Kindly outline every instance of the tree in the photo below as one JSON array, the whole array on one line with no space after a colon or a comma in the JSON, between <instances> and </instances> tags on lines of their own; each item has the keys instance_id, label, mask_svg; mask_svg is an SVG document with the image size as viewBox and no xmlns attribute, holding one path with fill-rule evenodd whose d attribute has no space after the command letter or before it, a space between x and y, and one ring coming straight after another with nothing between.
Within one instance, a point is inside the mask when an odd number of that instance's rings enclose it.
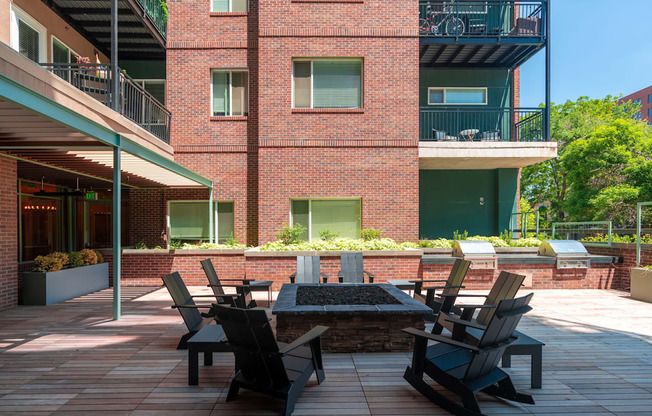
<instances>
[{"instance_id":1,"label":"tree","mask_svg":"<svg viewBox=\"0 0 652 416\"><path fill-rule=\"evenodd\" d=\"M640 106L629 103L618 104L616 97L608 96L602 99L590 99L586 97L581 97L575 102L571 101L551 107L551 140L559 143L558 158L529 166L523 169L521 180L521 195L533 206L543 204L548 206L548 220L555 221L577 220L595 217L593 210L584 211L578 208L584 204L588 204L588 199L584 199L571 188L571 182L578 184L577 180L570 180L569 175L570 159L564 164L564 156L567 150L572 143L589 139L602 127L611 125L618 120L644 127L642 122L634 120L633 115L639 111ZM608 200L606 193L600 201L596 200L594 206L600 206ZM621 196L631 197L631 193L626 193L623 187L619 192ZM570 211L566 211L568 207L574 208ZM614 190L611 195L615 197Z\"/></svg>"}]
</instances>

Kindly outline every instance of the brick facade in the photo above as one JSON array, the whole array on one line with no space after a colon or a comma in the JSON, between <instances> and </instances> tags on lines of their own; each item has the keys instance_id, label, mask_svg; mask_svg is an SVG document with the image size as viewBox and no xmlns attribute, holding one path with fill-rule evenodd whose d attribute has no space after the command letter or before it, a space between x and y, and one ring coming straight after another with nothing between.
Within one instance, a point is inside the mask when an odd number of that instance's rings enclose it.
<instances>
[{"instance_id":1,"label":"brick facade","mask_svg":"<svg viewBox=\"0 0 652 416\"><path fill-rule=\"evenodd\" d=\"M16 186L17 180L17 165L16 160L0 155L0 311L16 307L18 299L18 266L17 262L18 256L18 207Z\"/></svg>"}]
</instances>

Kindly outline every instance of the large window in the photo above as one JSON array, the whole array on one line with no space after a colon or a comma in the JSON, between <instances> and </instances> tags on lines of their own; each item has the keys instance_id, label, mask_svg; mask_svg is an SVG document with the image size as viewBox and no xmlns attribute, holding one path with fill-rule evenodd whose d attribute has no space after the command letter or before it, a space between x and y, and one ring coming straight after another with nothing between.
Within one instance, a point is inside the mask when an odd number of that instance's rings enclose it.
<instances>
[{"instance_id":1,"label":"large window","mask_svg":"<svg viewBox=\"0 0 652 416\"><path fill-rule=\"evenodd\" d=\"M12 5L10 16L10 43L12 48L29 59L35 62L47 62L46 34L46 30L44 26L39 23L20 9Z\"/></svg>"},{"instance_id":2,"label":"large window","mask_svg":"<svg viewBox=\"0 0 652 416\"><path fill-rule=\"evenodd\" d=\"M171 239L199 241L201 240L208 241L210 234L210 229L208 211L208 201L170 201L168 213L168 226ZM215 228L214 233L218 242L223 242L230 238L234 232L234 202L230 201L214 201L214 224Z\"/></svg>"},{"instance_id":3,"label":"large window","mask_svg":"<svg viewBox=\"0 0 652 416\"><path fill-rule=\"evenodd\" d=\"M244 12L248 11L248 0L211 0L211 12Z\"/></svg>"},{"instance_id":4,"label":"large window","mask_svg":"<svg viewBox=\"0 0 652 416\"><path fill-rule=\"evenodd\" d=\"M428 90L428 105L487 105L487 88L483 87L430 87Z\"/></svg>"},{"instance_id":5,"label":"large window","mask_svg":"<svg viewBox=\"0 0 652 416\"><path fill-rule=\"evenodd\" d=\"M301 200L291 200L291 220L292 224L300 224L307 228L306 233L301 237L305 240L318 240L320 230L328 228L331 231L339 233L340 237L351 238L359 238L361 225L361 199L303 199Z\"/></svg>"},{"instance_id":6,"label":"large window","mask_svg":"<svg viewBox=\"0 0 652 416\"><path fill-rule=\"evenodd\" d=\"M212 116L248 116L248 73L244 71L213 70L212 75Z\"/></svg>"},{"instance_id":7,"label":"large window","mask_svg":"<svg viewBox=\"0 0 652 416\"><path fill-rule=\"evenodd\" d=\"M293 65L293 108L362 108L362 59L333 59L323 60L294 60Z\"/></svg>"}]
</instances>

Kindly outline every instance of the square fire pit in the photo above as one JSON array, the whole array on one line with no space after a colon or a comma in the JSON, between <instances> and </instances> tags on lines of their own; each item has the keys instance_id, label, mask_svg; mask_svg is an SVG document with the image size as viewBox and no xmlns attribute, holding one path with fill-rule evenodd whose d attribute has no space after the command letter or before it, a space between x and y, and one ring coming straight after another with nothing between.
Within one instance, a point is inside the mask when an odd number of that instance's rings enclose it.
<instances>
[{"instance_id":1,"label":"square fire pit","mask_svg":"<svg viewBox=\"0 0 652 416\"><path fill-rule=\"evenodd\" d=\"M433 311L390 284L284 284L272 311L276 318L276 327L277 337L280 342L290 342L317 325L328 325L329 329L322 337L322 346L325 352L378 352L411 351L415 338L400 331L408 327L425 329L424 317Z\"/></svg>"}]
</instances>

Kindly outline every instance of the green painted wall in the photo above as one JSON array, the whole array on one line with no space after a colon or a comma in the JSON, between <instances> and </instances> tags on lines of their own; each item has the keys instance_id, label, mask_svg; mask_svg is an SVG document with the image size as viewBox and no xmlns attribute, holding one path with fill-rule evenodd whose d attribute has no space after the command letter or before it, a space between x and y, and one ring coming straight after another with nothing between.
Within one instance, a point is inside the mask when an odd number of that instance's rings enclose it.
<instances>
[{"instance_id":1,"label":"green painted wall","mask_svg":"<svg viewBox=\"0 0 652 416\"><path fill-rule=\"evenodd\" d=\"M420 68L420 81L419 94L420 106L428 106L427 92L429 87L488 87L488 105L476 107L510 107L512 99L511 74L508 70L500 69L436 69ZM437 106L429 106L435 108L445 108L446 106L439 105ZM471 108L475 106L464 106Z\"/></svg>"},{"instance_id":2,"label":"green painted wall","mask_svg":"<svg viewBox=\"0 0 652 416\"><path fill-rule=\"evenodd\" d=\"M510 214L516 209L518 169L497 169L495 170L420 170L419 215L421 238L452 238L454 231L468 231L470 235L498 235L508 227ZM480 198L484 198L484 203L480 205Z\"/></svg>"},{"instance_id":3,"label":"green painted wall","mask_svg":"<svg viewBox=\"0 0 652 416\"><path fill-rule=\"evenodd\" d=\"M166 79L166 61L144 61L122 60L119 63L119 67L127 72L130 77L137 79Z\"/></svg>"}]
</instances>

